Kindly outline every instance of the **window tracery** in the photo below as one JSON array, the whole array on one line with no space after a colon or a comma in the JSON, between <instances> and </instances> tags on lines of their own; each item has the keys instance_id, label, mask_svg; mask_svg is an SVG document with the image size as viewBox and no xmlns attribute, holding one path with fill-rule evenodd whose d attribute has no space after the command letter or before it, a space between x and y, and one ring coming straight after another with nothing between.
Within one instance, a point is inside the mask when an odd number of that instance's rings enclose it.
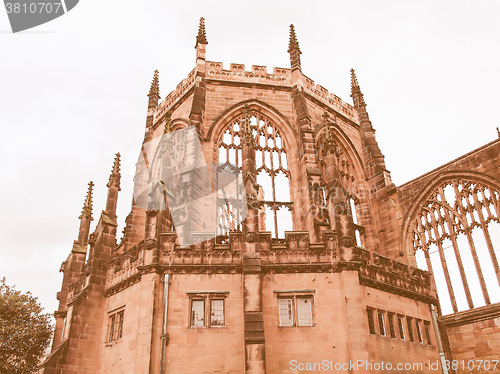
<instances>
[{"instance_id":1,"label":"window tracery","mask_svg":"<svg viewBox=\"0 0 500 374\"><path fill-rule=\"evenodd\" d=\"M441 183L431 193L413 219L410 229L412 242L418 267L433 272L437 287L443 313L455 312L500 301L500 272L498 263L499 245L493 246L500 239L499 202L500 196L498 190L481 182L459 179Z\"/></svg>"},{"instance_id":2,"label":"window tracery","mask_svg":"<svg viewBox=\"0 0 500 374\"><path fill-rule=\"evenodd\" d=\"M219 143L219 168L239 168L244 177L249 171L247 165L243 163L243 148L246 141L250 148L255 161L255 174L251 177L256 181L255 186L260 222L265 225L266 230L272 232L273 237L284 237L284 231L292 230L292 220L291 211L293 207L290 197L289 179L290 179L285 141L277 125L257 112L252 112L247 108L243 114L231 122L225 131ZM227 235L230 230L241 230L242 219L241 214L229 200L226 204L222 204L219 213L218 231L219 235ZM246 191L240 191L243 195Z\"/></svg>"}]
</instances>

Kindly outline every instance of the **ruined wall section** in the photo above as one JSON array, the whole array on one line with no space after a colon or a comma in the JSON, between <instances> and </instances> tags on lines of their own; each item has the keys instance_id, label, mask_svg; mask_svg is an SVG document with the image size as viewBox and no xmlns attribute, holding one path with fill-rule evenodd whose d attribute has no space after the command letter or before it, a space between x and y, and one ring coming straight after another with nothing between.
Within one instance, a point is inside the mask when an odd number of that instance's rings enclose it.
<instances>
[{"instance_id":1,"label":"ruined wall section","mask_svg":"<svg viewBox=\"0 0 500 374\"><path fill-rule=\"evenodd\" d=\"M450 162L398 187L398 209L400 213L399 223L402 219L409 210L415 200L430 182L444 172L454 171L458 172L463 171L475 171L492 177L500 181L500 138L466 154Z\"/></svg>"},{"instance_id":2,"label":"ruined wall section","mask_svg":"<svg viewBox=\"0 0 500 374\"><path fill-rule=\"evenodd\" d=\"M467 363L471 360L498 360L500 348L500 304L497 303L456 313L450 314L440 318L446 328L449 341L449 346L454 360L465 362L465 367L461 363L457 373L470 373ZM491 178L496 181L500 181L500 139L485 145L419 177L398 187L398 209L397 213L398 223L403 229L409 225L409 220L414 218L410 216L416 200L420 198L422 193L438 178L445 173L458 178L463 174L465 179L474 180L474 176ZM404 240L405 233L401 232L400 242L411 263L415 263L413 249L409 240ZM483 367L478 369L475 365L470 369L476 369L478 373L490 372ZM470 365L474 365L474 361L470 361Z\"/></svg>"},{"instance_id":3,"label":"ruined wall section","mask_svg":"<svg viewBox=\"0 0 500 374\"><path fill-rule=\"evenodd\" d=\"M474 373L489 373L499 371L498 362L500 359L500 303L491 305L457 313L440 318L446 327L453 359L459 361L457 374L464 374L469 373L473 370ZM484 360L483 366L478 367L479 360ZM495 359L497 364L494 371L495 363Z\"/></svg>"}]
</instances>

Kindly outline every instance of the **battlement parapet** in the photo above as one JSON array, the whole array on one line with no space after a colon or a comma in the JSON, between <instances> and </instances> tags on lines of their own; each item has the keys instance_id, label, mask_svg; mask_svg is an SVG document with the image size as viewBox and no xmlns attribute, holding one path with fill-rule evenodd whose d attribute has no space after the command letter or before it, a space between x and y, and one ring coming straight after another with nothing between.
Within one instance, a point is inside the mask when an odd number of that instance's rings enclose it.
<instances>
[{"instance_id":1,"label":"battlement parapet","mask_svg":"<svg viewBox=\"0 0 500 374\"><path fill-rule=\"evenodd\" d=\"M229 81L267 84L289 86L291 85L291 69L281 68L274 67L272 74L267 73L267 66L252 65L251 71L245 71L245 64L230 63L230 70L224 70L222 62L216 62L206 61L206 77L209 79L224 80Z\"/></svg>"},{"instance_id":2,"label":"battlement parapet","mask_svg":"<svg viewBox=\"0 0 500 374\"><path fill-rule=\"evenodd\" d=\"M287 86L292 86L292 78L291 69L285 68L273 67L273 74L268 74L266 66L252 65L251 71L246 71L244 64L231 63L229 70L223 69L223 62L218 62L206 61L206 78L209 79L239 82L276 85ZM358 121L357 113L353 106L332 93L325 88L304 75L305 80L304 91L313 97L331 107L346 117L356 122ZM186 78L181 81L173 91L169 93L166 97L154 110L154 123L166 114L179 99L195 85L196 69L193 69Z\"/></svg>"},{"instance_id":3,"label":"battlement parapet","mask_svg":"<svg viewBox=\"0 0 500 374\"><path fill-rule=\"evenodd\" d=\"M188 75L185 79L184 79L177 85L176 89L169 93L163 101L155 108L154 113L154 123L166 113L178 100L180 98L194 86L195 82L195 76L196 71L194 68Z\"/></svg>"},{"instance_id":4,"label":"battlement parapet","mask_svg":"<svg viewBox=\"0 0 500 374\"><path fill-rule=\"evenodd\" d=\"M308 77L304 76L305 80L304 91L317 99L322 102L333 108L338 112L350 119L356 122L358 121L357 112L354 107L350 104L344 101L339 97L330 92L326 88L316 83Z\"/></svg>"}]
</instances>

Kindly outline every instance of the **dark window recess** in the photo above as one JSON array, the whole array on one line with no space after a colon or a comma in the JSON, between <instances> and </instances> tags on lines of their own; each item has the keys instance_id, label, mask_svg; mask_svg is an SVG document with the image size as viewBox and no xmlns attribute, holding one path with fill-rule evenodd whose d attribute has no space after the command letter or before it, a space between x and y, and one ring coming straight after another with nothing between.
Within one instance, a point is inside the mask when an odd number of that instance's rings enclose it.
<instances>
[{"instance_id":1,"label":"dark window recess","mask_svg":"<svg viewBox=\"0 0 500 374\"><path fill-rule=\"evenodd\" d=\"M424 322L424 326L426 338L427 344L431 345L432 344L431 340L430 331L430 323L428 322Z\"/></svg>"},{"instance_id":2,"label":"dark window recess","mask_svg":"<svg viewBox=\"0 0 500 374\"><path fill-rule=\"evenodd\" d=\"M395 328L394 323L394 314L392 313L388 313L388 317L389 329L390 337L394 339L395 338L396 338Z\"/></svg>"},{"instance_id":3,"label":"dark window recess","mask_svg":"<svg viewBox=\"0 0 500 374\"><path fill-rule=\"evenodd\" d=\"M403 317L401 316L399 316L397 317L398 325L399 336L401 340L405 340L404 325L403 321Z\"/></svg>"},{"instance_id":4,"label":"dark window recess","mask_svg":"<svg viewBox=\"0 0 500 374\"><path fill-rule=\"evenodd\" d=\"M385 328L384 317L384 313L382 312L377 312L378 321L379 329L379 333L381 336L385 336L386 335Z\"/></svg>"},{"instance_id":5,"label":"dark window recess","mask_svg":"<svg viewBox=\"0 0 500 374\"><path fill-rule=\"evenodd\" d=\"M111 318L110 326L109 341L110 342L112 342L114 339L115 325L116 319L116 315L113 315Z\"/></svg>"},{"instance_id":6,"label":"dark window recess","mask_svg":"<svg viewBox=\"0 0 500 374\"><path fill-rule=\"evenodd\" d=\"M414 342L413 326L412 322L413 324L412 318L407 317L407 323L409 339L412 342Z\"/></svg>"},{"instance_id":7,"label":"dark window recess","mask_svg":"<svg viewBox=\"0 0 500 374\"><path fill-rule=\"evenodd\" d=\"M369 309L367 309L367 313L369 328L370 334L376 334L375 329L374 321L373 310Z\"/></svg>"},{"instance_id":8,"label":"dark window recess","mask_svg":"<svg viewBox=\"0 0 500 374\"><path fill-rule=\"evenodd\" d=\"M419 343L423 343L423 340L421 328L421 321L416 321L416 327L417 339Z\"/></svg>"}]
</instances>

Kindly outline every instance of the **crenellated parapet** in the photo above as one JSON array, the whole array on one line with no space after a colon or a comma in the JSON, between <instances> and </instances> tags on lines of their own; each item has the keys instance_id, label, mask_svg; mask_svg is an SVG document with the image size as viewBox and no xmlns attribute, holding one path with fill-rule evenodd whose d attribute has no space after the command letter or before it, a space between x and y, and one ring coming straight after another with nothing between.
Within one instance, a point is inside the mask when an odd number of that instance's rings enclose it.
<instances>
[{"instance_id":1,"label":"crenellated parapet","mask_svg":"<svg viewBox=\"0 0 500 374\"><path fill-rule=\"evenodd\" d=\"M165 115L172 107L175 104L187 93L194 87L195 83L196 69L193 69L187 76L187 77L180 82L173 91L169 93L166 97L156 108L154 112L154 124Z\"/></svg>"},{"instance_id":2,"label":"crenellated parapet","mask_svg":"<svg viewBox=\"0 0 500 374\"><path fill-rule=\"evenodd\" d=\"M329 93L329 91L309 78L304 76L305 80L304 91L321 102L333 108L339 113L343 115L349 119L357 123L358 121L358 114L354 107L350 104L344 101L339 97L332 93Z\"/></svg>"},{"instance_id":3,"label":"crenellated parapet","mask_svg":"<svg viewBox=\"0 0 500 374\"><path fill-rule=\"evenodd\" d=\"M359 269L359 276L360 284L421 301L437 305L437 298L432 289L430 273L404 264L399 262L377 254L372 254L372 262L363 264Z\"/></svg>"},{"instance_id":4,"label":"crenellated parapet","mask_svg":"<svg viewBox=\"0 0 500 374\"><path fill-rule=\"evenodd\" d=\"M207 61L207 79L242 82L247 83L270 84L274 85L291 86L291 69L274 67L272 75L267 73L267 67L265 66L252 65L251 71L246 71L244 64L231 63L229 70L224 69L222 62L213 62Z\"/></svg>"}]
</instances>

